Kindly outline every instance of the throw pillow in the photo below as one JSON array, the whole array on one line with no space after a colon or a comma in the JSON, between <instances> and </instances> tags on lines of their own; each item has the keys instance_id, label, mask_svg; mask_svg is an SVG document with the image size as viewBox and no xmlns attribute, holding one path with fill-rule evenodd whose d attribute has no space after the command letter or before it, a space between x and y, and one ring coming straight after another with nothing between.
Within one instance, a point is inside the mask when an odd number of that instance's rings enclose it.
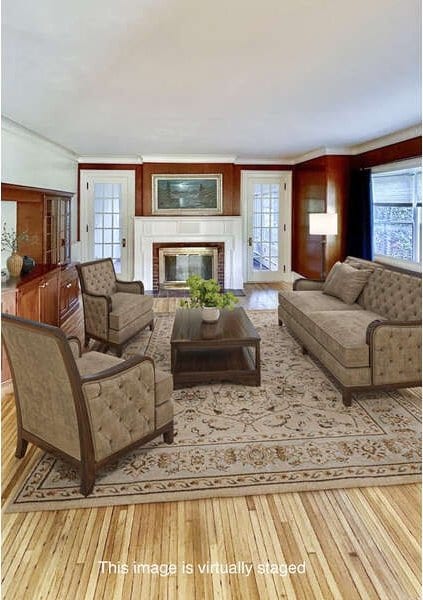
<instances>
[{"instance_id":1,"label":"throw pillow","mask_svg":"<svg viewBox=\"0 0 423 600\"><path fill-rule=\"evenodd\" d=\"M347 304L353 304L357 299L367 282L372 272L371 270L361 269L357 269L345 263L336 263L331 270L322 288L323 293L337 297Z\"/></svg>"}]
</instances>

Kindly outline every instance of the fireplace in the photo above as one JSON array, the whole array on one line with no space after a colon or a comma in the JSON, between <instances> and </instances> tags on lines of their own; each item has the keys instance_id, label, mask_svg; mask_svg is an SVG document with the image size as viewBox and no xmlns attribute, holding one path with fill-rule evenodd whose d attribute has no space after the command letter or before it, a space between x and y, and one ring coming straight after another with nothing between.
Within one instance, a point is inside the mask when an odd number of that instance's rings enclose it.
<instances>
[{"instance_id":1,"label":"fireplace","mask_svg":"<svg viewBox=\"0 0 423 600\"><path fill-rule=\"evenodd\" d=\"M184 242L174 243L153 243L153 291L159 291L159 289L187 289L186 280L191 274L196 274L206 279L215 278L223 289L224 286L224 243L220 242L212 243L203 242L195 243Z\"/></svg>"},{"instance_id":2,"label":"fireplace","mask_svg":"<svg viewBox=\"0 0 423 600\"><path fill-rule=\"evenodd\" d=\"M170 217L161 216L134 217L134 279L143 281L146 291L159 292L159 249L166 247L172 248L191 247L216 247L218 252L217 267L217 279L221 287L227 289L243 289L243 264L244 250L242 216L190 216Z\"/></svg>"}]
</instances>

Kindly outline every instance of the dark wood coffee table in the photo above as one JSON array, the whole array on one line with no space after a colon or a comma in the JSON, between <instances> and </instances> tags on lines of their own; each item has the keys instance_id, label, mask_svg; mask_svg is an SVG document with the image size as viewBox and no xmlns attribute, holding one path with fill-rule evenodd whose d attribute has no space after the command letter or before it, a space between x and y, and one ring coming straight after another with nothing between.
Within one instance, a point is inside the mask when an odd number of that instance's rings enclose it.
<instances>
[{"instance_id":1,"label":"dark wood coffee table","mask_svg":"<svg viewBox=\"0 0 423 600\"><path fill-rule=\"evenodd\" d=\"M208 383L215 381L228 381L236 383L259 386L261 381L260 370L260 337L242 307L233 310L223 309L219 319L216 323L206 323L201 320L201 309L178 309L176 314L171 337L171 369L173 376L175 389L189 385Z\"/></svg>"}]
</instances>

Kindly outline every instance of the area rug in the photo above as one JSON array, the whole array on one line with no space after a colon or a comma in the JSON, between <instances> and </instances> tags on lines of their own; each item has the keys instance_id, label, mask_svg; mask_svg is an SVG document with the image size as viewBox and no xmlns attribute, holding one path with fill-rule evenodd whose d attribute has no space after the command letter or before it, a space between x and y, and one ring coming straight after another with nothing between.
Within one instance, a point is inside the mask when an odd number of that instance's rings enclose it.
<instances>
[{"instance_id":1,"label":"area rug","mask_svg":"<svg viewBox=\"0 0 423 600\"><path fill-rule=\"evenodd\" d=\"M344 407L338 391L309 356L303 356L298 345L285 328L278 326L276 311L248 311L261 337L262 387L251 387L226 383L182 389L174 392L176 437L173 445L165 445L161 438L127 455L98 474L93 495L84 499L79 492L79 475L72 467L49 454L43 454L28 475L23 485L7 510L16 511L87 507L267 493L417 482L421 471L420 434L421 428L420 389L367 393L356 396L350 408ZM157 368L169 370L170 361L169 342L174 316L167 314L157 316L154 333L144 332L127 347L126 356L143 352L154 358Z\"/></svg>"}]
</instances>

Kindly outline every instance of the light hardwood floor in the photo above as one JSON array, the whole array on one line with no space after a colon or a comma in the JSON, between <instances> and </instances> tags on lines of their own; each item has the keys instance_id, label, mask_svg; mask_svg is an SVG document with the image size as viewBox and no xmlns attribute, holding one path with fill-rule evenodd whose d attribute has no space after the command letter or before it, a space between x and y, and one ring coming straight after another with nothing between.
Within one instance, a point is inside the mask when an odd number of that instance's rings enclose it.
<instances>
[{"instance_id":1,"label":"light hardwood floor","mask_svg":"<svg viewBox=\"0 0 423 600\"><path fill-rule=\"evenodd\" d=\"M3 543L2 593L5 600L66 599L202 600L210 598L235 599L369 599L406 600L420 598L420 575L421 486L410 485L282 494L76 510L4 514L2 523ZM30 446L24 460L14 458L15 429L13 397L9 394L3 398L2 424L3 500L9 498L39 454L40 450ZM275 308L277 300L277 286L247 286L247 295L241 299L244 306L255 309ZM197 565L214 564L225 565L238 562L255 567L250 575L200 574ZM178 573L168 576L132 573L133 563L175 565ZM286 576L259 573L266 563L305 565L305 573ZM179 302L173 298L155 299L155 311L172 312ZM80 332L82 325L81 313L77 313L66 328L73 333ZM111 561L110 571L117 565L129 565L128 574L109 573L109 563L104 563L103 572L99 561ZM183 573L183 564L194 564L194 574Z\"/></svg>"}]
</instances>

